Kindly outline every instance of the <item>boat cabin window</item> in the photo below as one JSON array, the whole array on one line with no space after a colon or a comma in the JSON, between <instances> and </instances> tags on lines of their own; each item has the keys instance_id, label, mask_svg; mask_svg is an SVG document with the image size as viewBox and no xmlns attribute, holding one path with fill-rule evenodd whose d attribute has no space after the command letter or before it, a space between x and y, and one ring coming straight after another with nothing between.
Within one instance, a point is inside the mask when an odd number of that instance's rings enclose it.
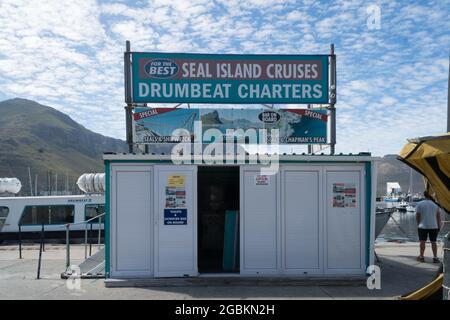
<instances>
[{"instance_id":1,"label":"boat cabin window","mask_svg":"<svg viewBox=\"0 0 450 320\"><path fill-rule=\"evenodd\" d=\"M25 207L20 220L20 225L30 225L53 224L57 224L74 223L74 205L53 205L51 206L27 206Z\"/></svg>"},{"instance_id":2,"label":"boat cabin window","mask_svg":"<svg viewBox=\"0 0 450 320\"><path fill-rule=\"evenodd\" d=\"M85 206L85 220L87 220L104 213L105 211L105 205L103 204L89 204ZM97 223L98 221L98 219L96 219L91 222L93 223ZM104 221L103 215L102 218Z\"/></svg>"},{"instance_id":3,"label":"boat cabin window","mask_svg":"<svg viewBox=\"0 0 450 320\"><path fill-rule=\"evenodd\" d=\"M0 225L1 225L5 224L7 216L8 216L9 212L9 208L5 206L0 206Z\"/></svg>"}]
</instances>

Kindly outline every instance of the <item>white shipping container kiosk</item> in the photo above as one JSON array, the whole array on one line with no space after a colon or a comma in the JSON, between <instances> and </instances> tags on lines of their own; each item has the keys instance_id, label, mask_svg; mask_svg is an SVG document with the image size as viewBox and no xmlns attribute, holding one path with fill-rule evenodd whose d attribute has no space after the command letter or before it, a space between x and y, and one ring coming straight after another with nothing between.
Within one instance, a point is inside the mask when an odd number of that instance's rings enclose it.
<instances>
[{"instance_id":1,"label":"white shipping container kiosk","mask_svg":"<svg viewBox=\"0 0 450 320\"><path fill-rule=\"evenodd\" d=\"M168 155L105 154L106 192L106 278L195 277L204 274L256 276L262 275L312 277L364 277L368 266L373 264L374 247L376 172L375 159L368 154L350 155L279 155L279 171L273 175L262 175L258 164L192 164L174 165ZM232 220L224 217L231 211L237 212L237 227L233 228ZM232 268L226 267L226 252L232 252ZM229 230L235 233L235 237L229 237Z\"/></svg>"}]
</instances>

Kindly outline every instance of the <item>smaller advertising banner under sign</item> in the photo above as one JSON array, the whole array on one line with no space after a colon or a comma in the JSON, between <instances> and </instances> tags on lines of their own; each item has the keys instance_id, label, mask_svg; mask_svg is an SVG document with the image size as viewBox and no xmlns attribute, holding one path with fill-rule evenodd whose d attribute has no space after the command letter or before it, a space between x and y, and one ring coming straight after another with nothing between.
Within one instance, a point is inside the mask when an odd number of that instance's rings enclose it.
<instances>
[{"instance_id":1,"label":"smaller advertising banner under sign","mask_svg":"<svg viewBox=\"0 0 450 320\"><path fill-rule=\"evenodd\" d=\"M187 223L187 209L164 209L164 224L167 225L186 225Z\"/></svg>"},{"instance_id":2,"label":"smaller advertising banner under sign","mask_svg":"<svg viewBox=\"0 0 450 320\"><path fill-rule=\"evenodd\" d=\"M203 138L208 129L218 130L223 135L229 135L229 130L240 130L241 134L236 132L235 137L249 135L253 131L259 135L259 129L266 129L270 135L271 129L279 129L279 144L327 144L327 126L328 116L326 110L298 109L218 109L204 108L200 109L166 108L144 108L136 108L133 116L134 134L134 142L139 144L156 143L178 143L185 139L189 141L194 138L205 143L211 142ZM182 135L173 135L181 129L187 133L187 137Z\"/></svg>"}]
</instances>

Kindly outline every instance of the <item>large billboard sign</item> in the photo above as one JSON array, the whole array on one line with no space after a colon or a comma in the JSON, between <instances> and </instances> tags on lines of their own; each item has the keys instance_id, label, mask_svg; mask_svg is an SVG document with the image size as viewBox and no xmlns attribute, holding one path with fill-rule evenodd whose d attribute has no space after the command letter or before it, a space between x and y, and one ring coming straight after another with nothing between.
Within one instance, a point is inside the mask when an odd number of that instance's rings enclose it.
<instances>
[{"instance_id":1,"label":"large billboard sign","mask_svg":"<svg viewBox=\"0 0 450 320\"><path fill-rule=\"evenodd\" d=\"M202 54L166 53L131 53L132 65L131 73L132 103L216 103L249 104L323 104L328 103L328 55L224 55Z\"/></svg>"},{"instance_id":2,"label":"large billboard sign","mask_svg":"<svg viewBox=\"0 0 450 320\"><path fill-rule=\"evenodd\" d=\"M327 112L323 110L301 109L219 109L203 108L199 109L171 108L136 108L133 115L134 143L140 144L181 142L185 138L189 141L200 141L204 143L210 143L208 129L213 129L225 136L230 135L230 130L234 130L234 136L244 135L253 130L266 129L267 133L274 129L278 129L279 144L327 144L327 125L328 117ZM185 135L173 134L181 129L185 131Z\"/></svg>"}]
</instances>

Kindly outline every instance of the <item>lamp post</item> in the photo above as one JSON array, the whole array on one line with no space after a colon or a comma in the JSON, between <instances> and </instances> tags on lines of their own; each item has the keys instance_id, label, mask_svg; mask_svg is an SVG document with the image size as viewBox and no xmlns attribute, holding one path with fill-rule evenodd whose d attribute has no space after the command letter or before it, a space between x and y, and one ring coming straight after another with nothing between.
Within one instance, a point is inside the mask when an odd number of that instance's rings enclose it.
<instances>
[{"instance_id":1,"label":"lamp post","mask_svg":"<svg viewBox=\"0 0 450 320\"><path fill-rule=\"evenodd\" d=\"M444 236L443 247L443 300L450 300L450 231ZM449 57L449 72L448 76L447 103L447 132L450 132L450 54ZM447 213L444 222L444 226L450 223L450 214Z\"/></svg>"}]
</instances>

